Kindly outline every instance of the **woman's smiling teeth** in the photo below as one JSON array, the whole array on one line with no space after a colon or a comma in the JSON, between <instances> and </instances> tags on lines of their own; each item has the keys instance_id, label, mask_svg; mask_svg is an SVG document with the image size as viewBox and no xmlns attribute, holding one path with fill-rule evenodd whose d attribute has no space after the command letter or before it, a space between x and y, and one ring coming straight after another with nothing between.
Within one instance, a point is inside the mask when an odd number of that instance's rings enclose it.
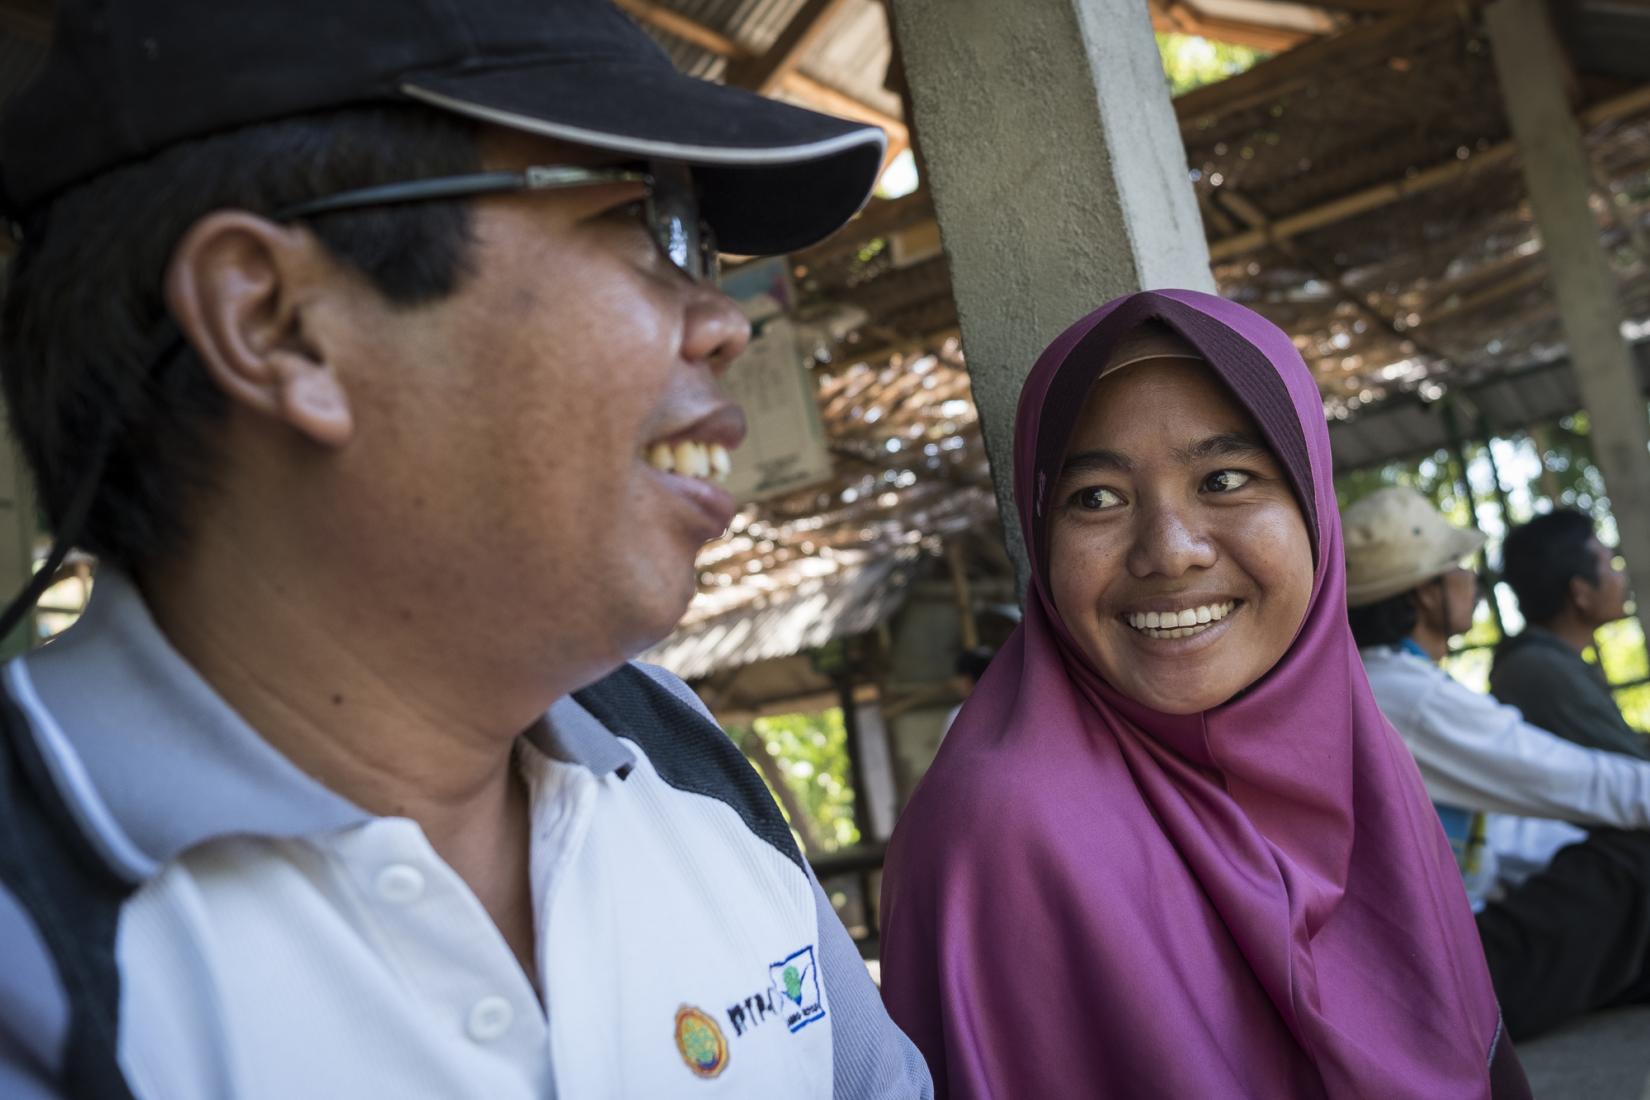
<instances>
[{"instance_id":1,"label":"woman's smiling teeth","mask_svg":"<svg viewBox=\"0 0 1650 1100\"><path fill-rule=\"evenodd\" d=\"M651 445L646 454L646 461L656 469L677 475L724 482L731 471L731 457L726 447L718 443L702 443L690 440L682 440L673 444L662 442Z\"/></svg>"},{"instance_id":2,"label":"woman's smiling teeth","mask_svg":"<svg viewBox=\"0 0 1650 1100\"><path fill-rule=\"evenodd\" d=\"M1149 637L1163 639L1188 637L1205 631L1214 623L1224 619L1236 606L1236 601L1226 601L1221 603L1196 606L1178 611L1130 613L1123 617L1129 626Z\"/></svg>"}]
</instances>

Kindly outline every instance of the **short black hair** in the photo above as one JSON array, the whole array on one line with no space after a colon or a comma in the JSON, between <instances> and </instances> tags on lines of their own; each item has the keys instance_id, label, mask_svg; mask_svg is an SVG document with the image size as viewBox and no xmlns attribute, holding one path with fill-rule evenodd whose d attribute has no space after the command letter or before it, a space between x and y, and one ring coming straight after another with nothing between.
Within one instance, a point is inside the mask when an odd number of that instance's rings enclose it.
<instances>
[{"instance_id":1,"label":"short black hair","mask_svg":"<svg viewBox=\"0 0 1650 1100\"><path fill-rule=\"evenodd\" d=\"M1395 646L1411 635L1419 618L1412 589L1367 605L1349 609L1348 616L1355 642L1360 648L1378 646Z\"/></svg>"},{"instance_id":2,"label":"short black hair","mask_svg":"<svg viewBox=\"0 0 1650 1100\"><path fill-rule=\"evenodd\" d=\"M1527 621L1539 625L1552 622L1567 607L1570 581L1577 576L1596 586L1599 579L1599 563L1590 545L1595 533L1593 520L1583 512L1569 508L1561 508L1536 518L1511 532L1504 542L1502 554L1502 575L1515 594L1522 614Z\"/></svg>"},{"instance_id":3,"label":"short black hair","mask_svg":"<svg viewBox=\"0 0 1650 1100\"><path fill-rule=\"evenodd\" d=\"M287 204L350 188L426 176L474 171L481 162L477 124L423 107L382 105L353 107L264 123L179 144L71 188L25 220L20 246L9 266L0 318L0 373L12 431L31 470L47 523L57 529L102 433L112 432L112 450L79 546L116 564L133 569L175 548L186 535L193 501L212 486L217 462L212 427L226 415L228 401L187 346L163 366L141 363L164 328L163 276L175 246L191 225L215 209L240 209L266 215ZM473 242L469 206L460 200L332 213L307 222L332 256L360 271L392 304L409 306L446 296L467 272Z\"/></svg>"}]
</instances>

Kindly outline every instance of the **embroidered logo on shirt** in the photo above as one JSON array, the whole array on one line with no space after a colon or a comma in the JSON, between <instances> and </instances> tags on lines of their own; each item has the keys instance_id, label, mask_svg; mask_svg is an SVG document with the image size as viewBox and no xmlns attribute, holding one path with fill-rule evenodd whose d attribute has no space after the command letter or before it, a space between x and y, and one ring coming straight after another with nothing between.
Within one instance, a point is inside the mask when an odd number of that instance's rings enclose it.
<instances>
[{"instance_id":1,"label":"embroidered logo on shirt","mask_svg":"<svg viewBox=\"0 0 1650 1100\"><path fill-rule=\"evenodd\" d=\"M800 948L782 961L771 964L769 968L770 983L789 1030L793 1033L825 1017L813 945Z\"/></svg>"},{"instance_id":2,"label":"embroidered logo on shirt","mask_svg":"<svg viewBox=\"0 0 1650 1100\"><path fill-rule=\"evenodd\" d=\"M780 1019L780 1007L775 993L771 988L746 997L743 1001L727 1007L726 1014L735 1032L736 1037L740 1037L760 1023L765 1023L769 1018Z\"/></svg>"},{"instance_id":3,"label":"embroidered logo on shirt","mask_svg":"<svg viewBox=\"0 0 1650 1100\"><path fill-rule=\"evenodd\" d=\"M678 1050L689 1069L700 1078L714 1078L722 1073L728 1063L728 1044L725 1036L715 1019L698 1008L683 1004L675 1015L675 1042Z\"/></svg>"}]
</instances>

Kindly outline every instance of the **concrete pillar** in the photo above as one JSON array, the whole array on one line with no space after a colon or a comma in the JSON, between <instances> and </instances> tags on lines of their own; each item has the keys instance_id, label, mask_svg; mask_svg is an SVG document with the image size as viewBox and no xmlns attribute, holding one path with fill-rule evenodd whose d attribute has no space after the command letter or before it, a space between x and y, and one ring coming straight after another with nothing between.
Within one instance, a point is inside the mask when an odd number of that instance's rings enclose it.
<instances>
[{"instance_id":1,"label":"concrete pillar","mask_svg":"<svg viewBox=\"0 0 1650 1100\"><path fill-rule=\"evenodd\" d=\"M1589 163L1565 89L1570 81L1567 65L1543 0L1496 0L1485 13L1498 75L1559 308L1578 387L1589 416L1593 450L1608 491L1624 555L1638 600L1638 618L1650 640L1650 427L1644 395L1638 390L1630 351L1621 333L1623 312L1616 285L1589 202L1592 185Z\"/></svg>"},{"instance_id":2,"label":"concrete pillar","mask_svg":"<svg viewBox=\"0 0 1650 1100\"><path fill-rule=\"evenodd\" d=\"M921 151L950 267L965 351L1011 553L1025 582L1025 557L1012 503L1012 430L1019 388L1039 352L1062 328L1113 296L1141 289L1186 288L1214 290L1204 232L1188 176L1187 160L1145 2L1130 0L887 0L911 102L915 140Z\"/></svg>"}]
</instances>

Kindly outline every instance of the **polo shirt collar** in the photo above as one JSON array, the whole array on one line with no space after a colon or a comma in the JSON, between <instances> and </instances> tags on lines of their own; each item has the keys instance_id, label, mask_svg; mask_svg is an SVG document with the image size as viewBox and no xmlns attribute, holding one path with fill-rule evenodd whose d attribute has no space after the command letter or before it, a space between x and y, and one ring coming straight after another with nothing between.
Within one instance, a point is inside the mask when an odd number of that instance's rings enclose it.
<instances>
[{"instance_id":1,"label":"polo shirt collar","mask_svg":"<svg viewBox=\"0 0 1650 1100\"><path fill-rule=\"evenodd\" d=\"M373 816L300 770L253 730L164 638L131 578L103 566L85 614L67 633L7 668L7 687L24 711L58 789L95 845L124 877L139 882L190 847L221 836L247 835L289 838L340 829L368 821ZM635 759L622 742L570 696L559 700L522 736L552 759L589 768L598 775L626 774Z\"/></svg>"}]
</instances>

